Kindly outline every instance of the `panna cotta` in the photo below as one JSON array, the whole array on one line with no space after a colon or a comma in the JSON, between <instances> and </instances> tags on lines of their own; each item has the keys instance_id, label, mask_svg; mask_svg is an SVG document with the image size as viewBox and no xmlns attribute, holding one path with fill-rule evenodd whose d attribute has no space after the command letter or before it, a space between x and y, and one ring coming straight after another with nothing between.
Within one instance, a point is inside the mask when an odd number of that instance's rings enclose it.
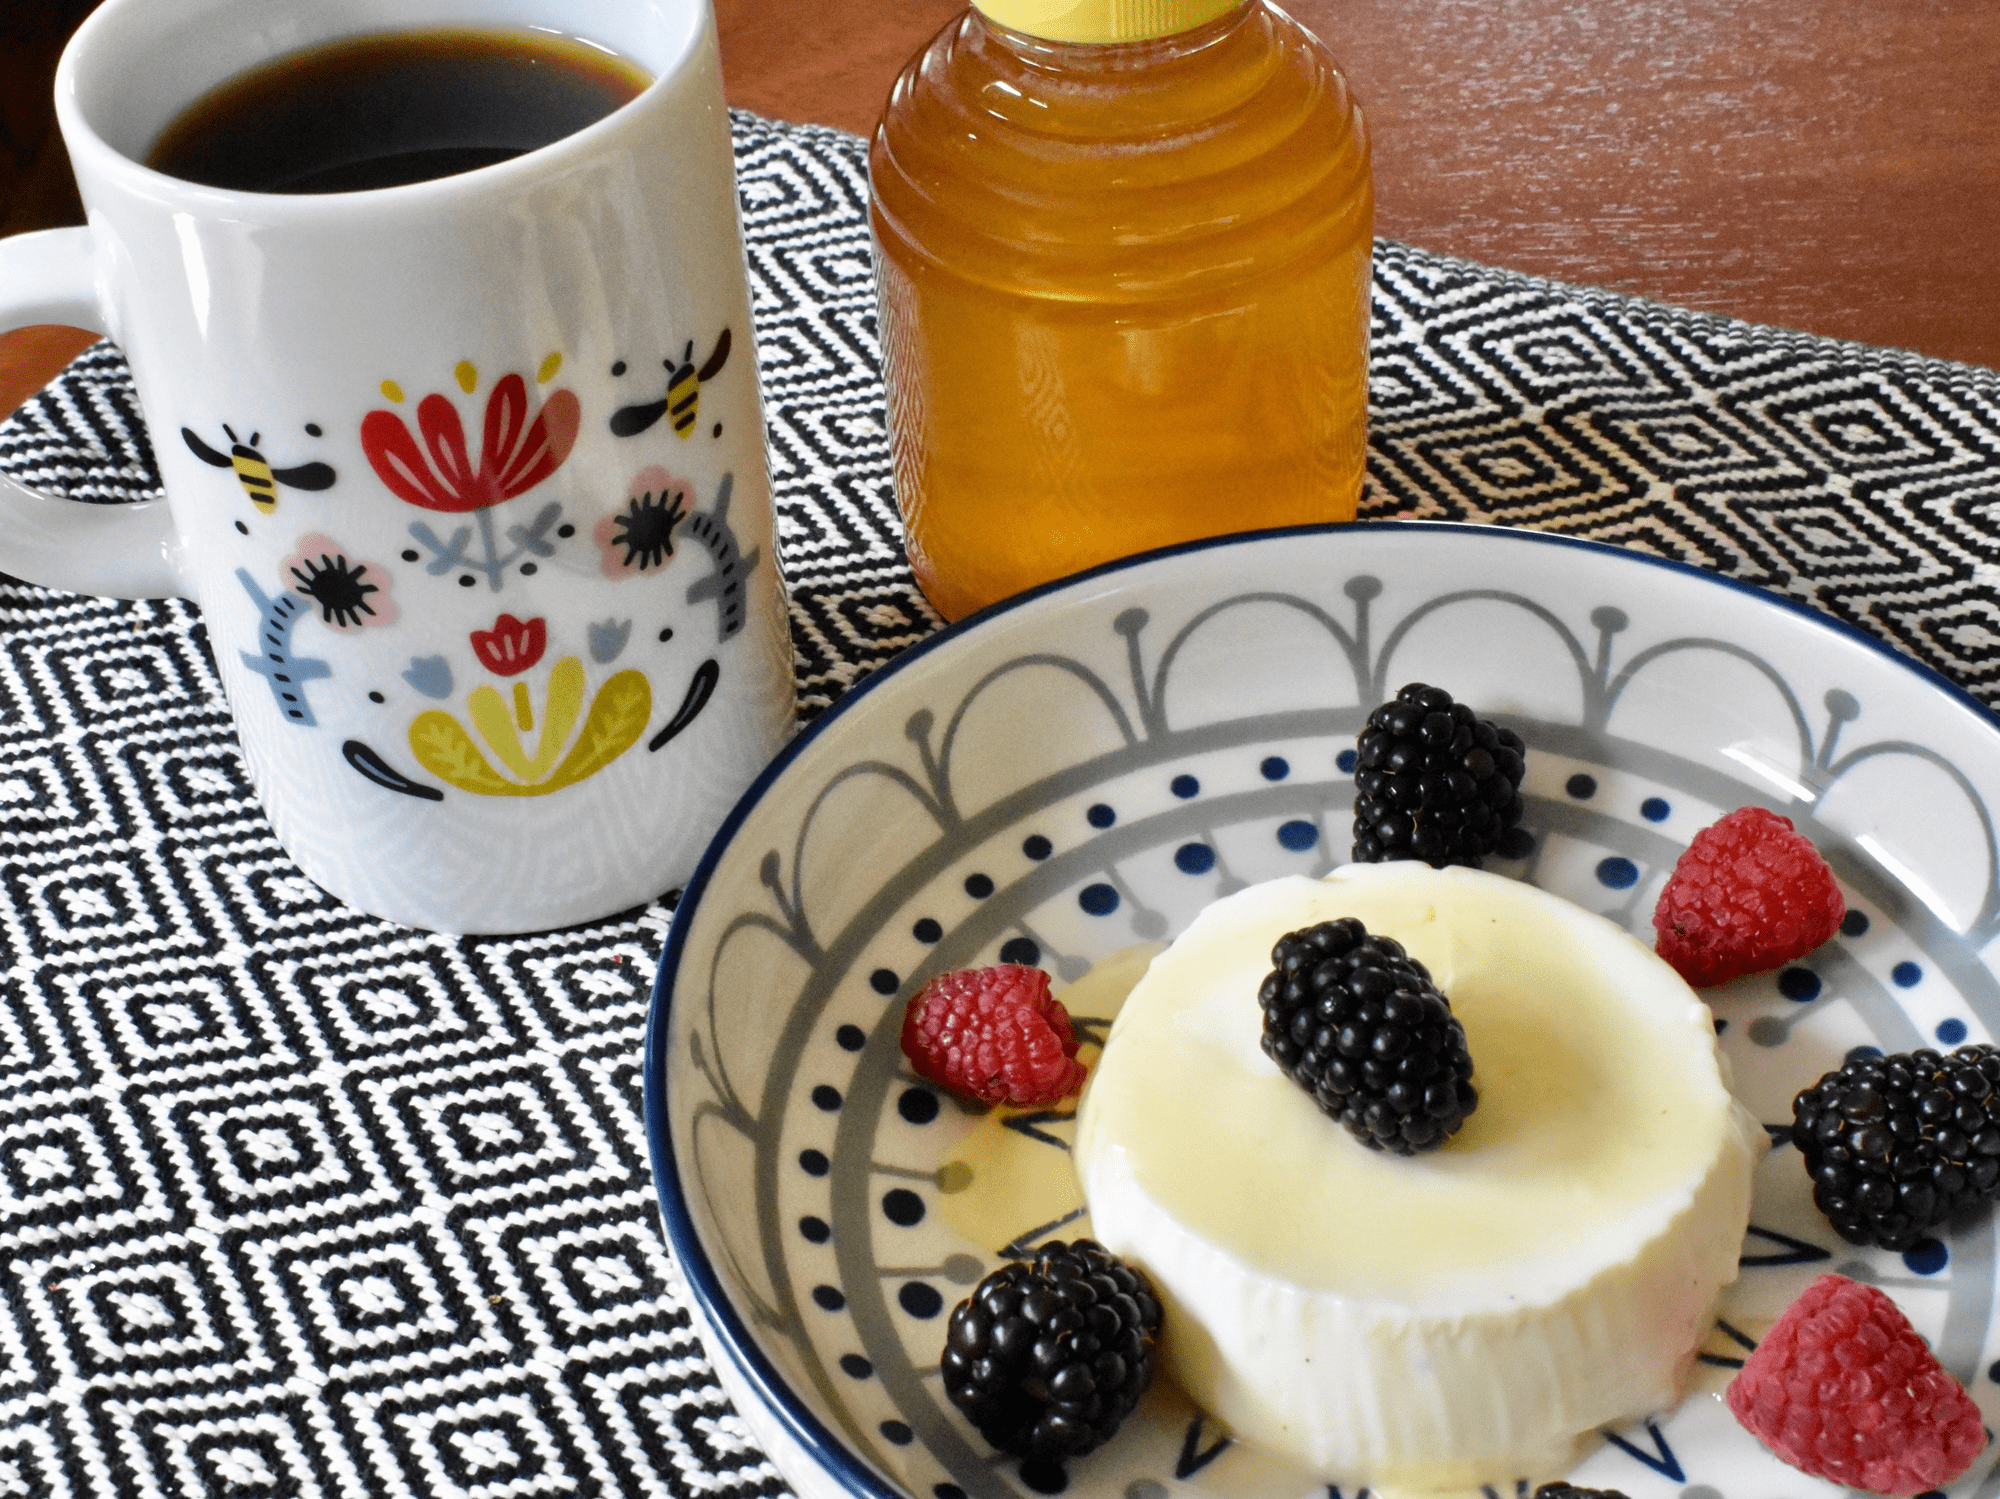
<instances>
[{"instance_id":1,"label":"panna cotta","mask_svg":"<svg viewBox=\"0 0 2000 1499\"><path fill-rule=\"evenodd\" d=\"M1720 1291L1736 1273L1764 1131L1730 1095L1709 1010L1667 964L1612 923L1531 886L1478 871L1393 863L1344 867L1321 881L1292 876L1214 902L1149 968L1122 1006L1079 1109L1074 1158L1097 1239L1149 1273L1168 1311L1162 1356L1185 1391L1243 1438L1293 1457L1329 1480L1431 1489L1556 1476L1570 1468L1587 1433L1670 1408L1679 1399ZM1372 1151L1332 1120L1262 1053L1258 990L1279 935L1344 916L1398 941L1430 971L1467 1033L1480 1103L1443 1148L1410 1158Z\"/></svg>"}]
</instances>

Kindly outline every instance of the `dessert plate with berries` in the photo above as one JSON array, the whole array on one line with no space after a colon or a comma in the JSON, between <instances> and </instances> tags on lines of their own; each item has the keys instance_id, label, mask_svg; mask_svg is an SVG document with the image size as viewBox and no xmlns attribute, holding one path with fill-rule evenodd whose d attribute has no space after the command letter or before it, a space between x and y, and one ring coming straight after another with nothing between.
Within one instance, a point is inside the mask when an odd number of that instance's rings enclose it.
<instances>
[{"instance_id":1,"label":"dessert plate with berries","mask_svg":"<svg viewBox=\"0 0 2000 1499\"><path fill-rule=\"evenodd\" d=\"M1976 701L1878 641L1770 594L1635 553L1532 532L1406 521L1264 533L1150 553L1014 599L938 634L850 692L774 762L731 815L682 898L655 988L645 1104L663 1216L697 1326L749 1428L797 1493L945 1499L1061 1492L1106 1499L1356 1494L1369 1472L1318 1472L1197 1405L1174 1378L1175 1299L1076 1242L1094 1231L1072 1162L1078 1106L1127 990L1200 913L1265 881L1324 876L1356 856L1484 866L1620 926L1694 983L1734 1098L1762 1128L1733 1280L1688 1336L1677 1400L1582 1432L1565 1460L1492 1465L1467 1491L1526 1495L1554 1480L1642 1499L1748 1499L1845 1491L1991 1493L2000 1368L1992 1194L2000 1190L2000 1057L1978 1051L1999 1029L2000 731ZM1502 1115L1469 1017L1477 1104L1438 1125L1380 1123L1386 1169L1435 1169ZM1501 1345L1425 1400L1470 1413L1524 1375ZM1568 1070L1548 1087L1587 1093L1594 1049L1551 1037ZM1805 1314L1854 1302L1827 1274L1864 1288L1867 1302L1831 1331ZM1546 1225L1550 1245L1575 1231L1558 1205ZM1368 1143L1328 1119L1328 1149ZM1357 1200L1348 1232L1382 1232ZM1044 974L946 980L995 966Z\"/></svg>"}]
</instances>

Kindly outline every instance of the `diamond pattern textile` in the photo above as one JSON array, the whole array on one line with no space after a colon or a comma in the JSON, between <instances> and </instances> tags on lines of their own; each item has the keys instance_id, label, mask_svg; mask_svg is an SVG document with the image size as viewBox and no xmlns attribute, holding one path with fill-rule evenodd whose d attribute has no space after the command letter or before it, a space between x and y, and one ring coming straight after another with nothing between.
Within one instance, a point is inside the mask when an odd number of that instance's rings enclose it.
<instances>
[{"instance_id":1,"label":"diamond pattern textile","mask_svg":"<svg viewBox=\"0 0 2000 1499\"><path fill-rule=\"evenodd\" d=\"M671 914L665 904L547 936L459 939L420 934L347 911L299 874L276 843L246 780L198 614L189 604L96 601L0 580L0 1486L33 1499L531 1499L538 1495L729 1499L784 1491L722 1395L693 1336L657 1226L641 1118L640 1048L650 982ZM1542 282L1383 243L1376 259L1369 514L1473 519L1562 531L1681 559L1791 596L1880 636L1992 704L2000 702L2000 376ZM861 140L738 114L734 125L780 536L805 716L938 627L901 557L876 356ZM114 503L155 493L153 461L120 354L102 343L0 429L0 467L79 501Z\"/></svg>"}]
</instances>

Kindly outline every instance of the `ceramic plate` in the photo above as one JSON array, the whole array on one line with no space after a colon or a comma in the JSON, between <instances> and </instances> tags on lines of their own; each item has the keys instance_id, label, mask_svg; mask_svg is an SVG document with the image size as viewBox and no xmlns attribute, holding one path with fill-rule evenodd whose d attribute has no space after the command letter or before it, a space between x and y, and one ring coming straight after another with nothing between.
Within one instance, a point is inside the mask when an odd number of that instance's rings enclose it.
<instances>
[{"instance_id":1,"label":"ceramic plate","mask_svg":"<svg viewBox=\"0 0 2000 1499\"><path fill-rule=\"evenodd\" d=\"M783 1473L804 1494L987 1496L1060 1491L1108 1499L1327 1493L1206 1420L1162 1381L1112 1444L1059 1470L1029 1469L989 1451L943 1396L937 1368L947 1310L1004 1257L1081 1227L1064 1197L1068 1122L1061 1109L1002 1120L964 1107L914 1078L897 1047L903 1000L934 972L996 961L1040 963L1066 987L1118 955L1171 938L1206 903L1258 879L1332 869L1348 849L1353 741L1367 709L1408 681L1435 682L1526 738L1529 856L1489 868L1543 886L1646 936L1660 884L1692 834L1730 808L1757 802L1785 813L1826 852L1850 903L1840 937L1796 965L1709 992L1740 1098L1770 1127L1787 1123L1791 1096L1860 1046L1896 1050L1990 1039L2000 1008L1988 947L2000 925L1993 818L2000 796L2000 732L1972 700L1878 643L1762 592L1629 552L1523 531L1387 522L1240 538L1155 554L1040 591L941 634L854 690L770 767L720 833L680 906L656 988L647 1063L649 1125L666 1226L723 1380ZM1783 1467L1735 1425L1719 1395L1745 1348L1815 1275L1834 1269L1888 1289L1994 1421L1994 1227L1985 1212L1899 1255L1845 1246L1814 1209L1796 1151L1780 1143L1760 1169L1741 1273L1703 1345L1698 1383L1678 1410L1604 1434L1573 1479L1645 1499L1754 1499L1835 1490ZM1990 1450L1952 1492L1989 1494Z\"/></svg>"}]
</instances>

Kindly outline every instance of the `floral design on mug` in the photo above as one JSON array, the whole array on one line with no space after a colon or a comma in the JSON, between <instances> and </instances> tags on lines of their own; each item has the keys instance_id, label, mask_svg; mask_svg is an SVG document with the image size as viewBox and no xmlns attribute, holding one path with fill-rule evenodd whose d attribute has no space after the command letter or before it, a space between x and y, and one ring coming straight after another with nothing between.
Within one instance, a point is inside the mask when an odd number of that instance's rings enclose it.
<instances>
[{"instance_id":1,"label":"floral design on mug","mask_svg":"<svg viewBox=\"0 0 2000 1499\"><path fill-rule=\"evenodd\" d=\"M667 373L666 395L656 401L627 405L614 412L609 421L610 431L617 437L635 436L648 430L664 416L669 416L676 435L686 441L691 435L699 415L700 386L721 372L731 351L731 332L725 325L711 351L699 368L693 363L694 341L688 340L679 361L670 357L662 361ZM613 375L624 374L623 361L613 367ZM720 434L720 424L716 425L714 436Z\"/></svg>"},{"instance_id":2,"label":"floral design on mug","mask_svg":"<svg viewBox=\"0 0 2000 1499\"><path fill-rule=\"evenodd\" d=\"M524 622L509 614L501 613L490 631L471 631L470 639L476 656L484 667L500 676L516 675L534 666L546 651L546 620L539 617Z\"/></svg>"},{"instance_id":3,"label":"floral design on mug","mask_svg":"<svg viewBox=\"0 0 2000 1499\"><path fill-rule=\"evenodd\" d=\"M386 485L405 502L435 511L461 513L486 509L524 493L551 475L571 452L581 423L578 398L566 387L551 392L538 411L532 412L524 378L515 371L502 376L489 394L485 408L480 459L476 467L469 459L464 428L455 402L435 391L418 402L416 416L424 447L420 448L401 415L381 408L367 413L361 424L362 446L373 468ZM465 360L456 369L457 382L468 395L477 387L477 368ZM401 391L386 381L384 393L399 401Z\"/></svg>"},{"instance_id":4,"label":"floral design on mug","mask_svg":"<svg viewBox=\"0 0 2000 1499\"><path fill-rule=\"evenodd\" d=\"M626 507L600 518L593 532L604 576L614 581L663 568L674 554L673 533L688 514L684 506L693 485L655 464L640 471L629 484Z\"/></svg>"},{"instance_id":5,"label":"floral design on mug","mask_svg":"<svg viewBox=\"0 0 2000 1499\"><path fill-rule=\"evenodd\" d=\"M339 542L321 533L311 533L298 539L295 550L278 564L282 575L290 580L290 586L318 606L323 624L345 634L365 627L390 625L397 619L397 606L390 596L391 576L381 564L351 559Z\"/></svg>"},{"instance_id":6,"label":"floral design on mug","mask_svg":"<svg viewBox=\"0 0 2000 1499\"><path fill-rule=\"evenodd\" d=\"M300 537L291 553L279 563L282 585L274 596L267 596L246 568L238 568L235 574L261 615L257 636L263 650L238 652L245 667L265 678L285 719L306 728L318 724L305 692L307 682L332 677L332 667L323 659L295 653L291 636L297 621L316 612L324 625L340 634L394 623L399 610L390 595L393 579L381 564L352 558L339 541L316 531Z\"/></svg>"},{"instance_id":7,"label":"floral design on mug","mask_svg":"<svg viewBox=\"0 0 2000 1499\"><path fill-rule=\"evenodd\" d=\"M719 483L713 509L695 514L683 529L683 537L693 539L709 553L715 571L689 586L686 597L691 605L713 597L719 605L718 643L741 631L745 618L744 582L754 571L760 556L759 547L743 553L728 523L728 511L733 488L733 474L725 474Z\"/></svg>"},{"instance_id":8,"label":"floral design on mug","mask_svg":"<svg viewBox=\"0 0 2000 1499\"><path fill-rule=\"evenodd\" d=\"M470 642L481 664L496 675L513 679L508 695L489 682L472 688L465 701L465 723L442 709L426 710L413 721L408 734L412 751L424 768L455 787L484 796L532 796L548 794L586 779L619 757L642 736L651 713L652 693L644 673L630 669L614 674L590 698L583 662L574 654L560 657L546 675L538 703L527 674L540 663L547 649L547 626L544 618L524 620L502 613L490 629L471 631Z\"/></svg>"},{"instance_id":9,"label":"floral design on mug","mask_svg":"<svg viewBox=\"0 0 2000 1499\"><path fill-rule=\"evenodd\" d=\"M712 657L704 660L692 675L681 704L669 720L648 742L648 751L657 752L687 728L699 715L710 699L719 680L720 670L717 661Z\"/></svg>"},{"instance_id":10,"label":"floral design on mug","mask_svg":"<svg viewBox=\"0 0 2000 1499\"><path fill-rule=\"evenodd\" d=\"M239 651L243 666L265 678L285 719L306 728L318 723L304 692L306 682L331 677L331 668L324 659L294 654L291 645L291 631L299 618L310 613L310 606L301 595L281 586L274 597L265 595L247 568L238 567L235 574L261 615L256 637L263 646L262 652Z\"/></svg>"},{"instance_id":11,"label":"floral design on mug","mask_svg":"<svg viewBox=\"0 0 2000 1499\"><path fill-rule=\"evenodd\" d=\"M612 618L599 622L590 622L587 627L587 638L592 659L600 664L608 664L622 653L630 637L633 620Z\"/></svg>"},{"instance_id":12,"label":"floral design on mug","mask_svg":"<svg viewBox=\"0 0 2000 1499\"><path fill-rule=\"evenodd\" d=\"M548 534L560 517L560 503L546 503L528 524L507 527L504 547L490 511L538 486L560 467L574 447L581 423L580 403L571 389L555 388L537 406L521 373L509 372L494 385L485 402L478 461L470 457L464 424L454 399L434 391L417 402L415 435L402 415L384 408L368 412L360 426L361 443L372 468L385 485L404 502L440 514L473 515L480 543L477 554L470 549L475 526L460 526L444 539L426 522L412 523L409 533L432 554L425 568L432 576L462 569L461 584L472 585L475 573L484 573L490 588L498 592L510 567L532 575L538 564L523 557L546 558L555 552ZM461 361L454 370L455 381L467 396L477 391L479 373L471 361ZM551 353L537 370L537 384L547 384L561 367L561 354ZM400 385L384 380L382 392L394 404L406 399Z\"/></svg>"},{"instance_id":13,"label":"floral design on mug","mask_svg":"<svg viewBox=\"0 0 2000 1499\"><path fill-rule=\"evenodd\" d=\"M364 777L382 788L420 800L443 801L444 793L439 789L414 780L395 767L363 740L349 739L342 744L342 753L349 765Z\"/></svg>"},{"instance_id":14,"label":"floral design on mug","mask_svg":"<svg viewBox=\"0 0 2000 1499\"><path fill-rule=\"evenodd\" d=\"M412 657L409 666L400 673L402 680L419 693L434 700L443 700L451 695L454 680L450 665L445 656L435 654L422 657Z\"/></svg>"}]
</instances>

